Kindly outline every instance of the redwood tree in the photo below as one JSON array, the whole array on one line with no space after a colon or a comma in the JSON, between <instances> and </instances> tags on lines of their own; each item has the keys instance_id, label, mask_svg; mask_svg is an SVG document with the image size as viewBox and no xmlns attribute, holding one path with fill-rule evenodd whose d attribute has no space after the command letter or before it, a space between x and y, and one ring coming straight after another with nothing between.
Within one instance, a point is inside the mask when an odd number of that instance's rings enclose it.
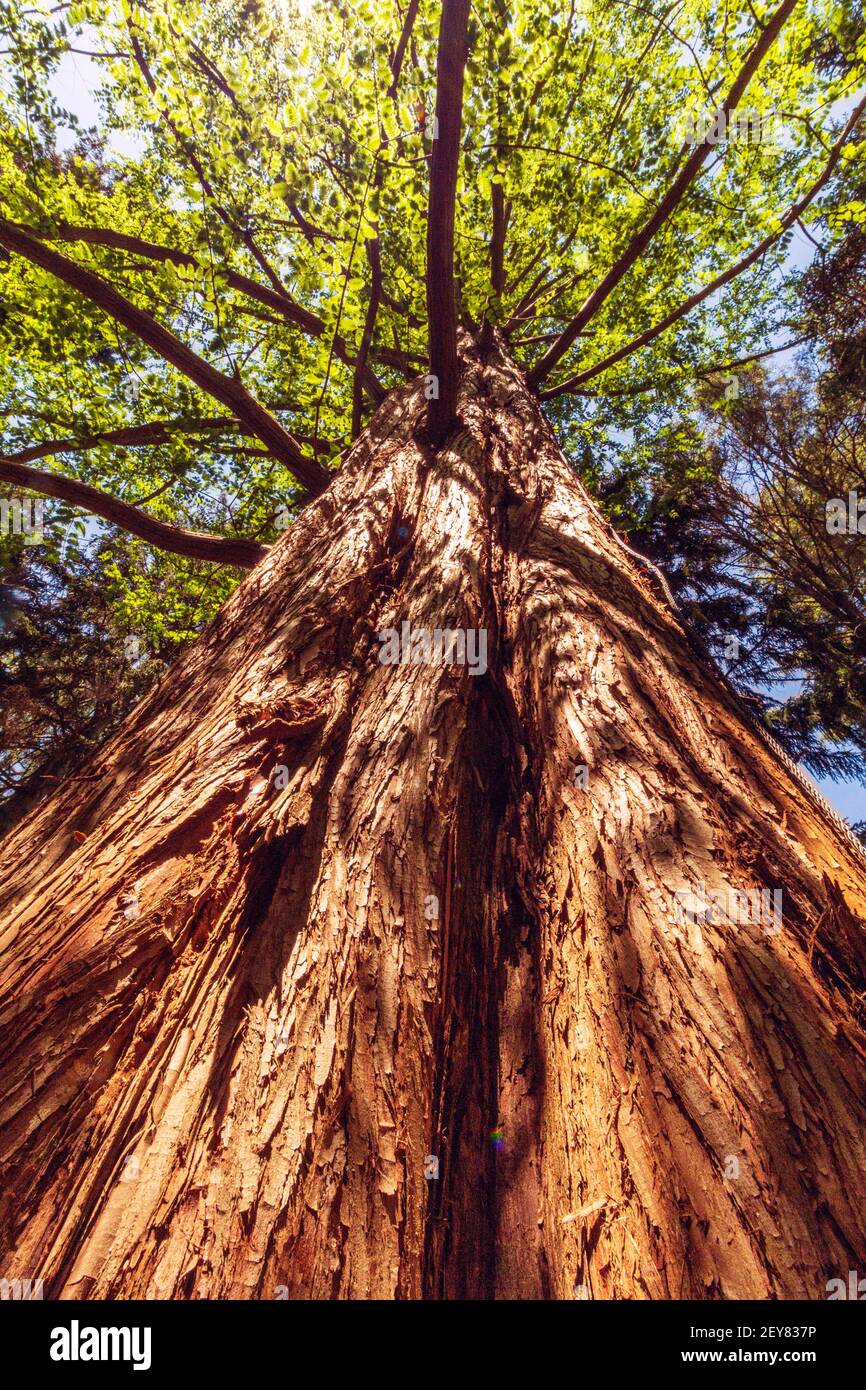
<instances>
[{"instance_id":1,"label":"redwood tree","mask_svg":"<svg viewBox=\"0 0 866 1390\"><path fill-rule=\"evenodd\" d=\"M704 659L663 582L619 542L580 483L556 435L604 427L578 404L674 357L688 380L760 343L792 227L817 208L856 153L862 66L849 16L788 0L762 7L688 4L679 18L638 6L372 3L267 17L255 3L76 5L60 21L4 4L4 21L21 75L5 128L2 245L6 251L7 430L0 480L62 499L179 556L251 570L207 629L77 776L70 776L0 844L2 1276L40 1278L62 1298L820 1298L866 1255L866 940L866 862L862 850ZM57 154L49 79L57 52L96 44L108 71L108 126L138 121L145 149ZM182 489L199 477L250 481L250 533L208 537L189 525ZM423 643L385 661L386 634L448 630L474 638L479 661L434 659ZM190 448L154 508L137 495L161 459L130 466L128 451L165 447ZM735 136L742 109L788 122L774 146ZM270 547L279 502L292 522Z\"/></svg>"}]
</instances>

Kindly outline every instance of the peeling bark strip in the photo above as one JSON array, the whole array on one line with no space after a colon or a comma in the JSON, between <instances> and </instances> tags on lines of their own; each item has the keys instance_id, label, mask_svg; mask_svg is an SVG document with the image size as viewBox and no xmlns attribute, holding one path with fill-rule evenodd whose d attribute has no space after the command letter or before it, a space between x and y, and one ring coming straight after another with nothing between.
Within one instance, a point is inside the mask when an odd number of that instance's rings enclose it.
<instances>
[{"instance_id":1,"label":"peeling bark strip","mask_svg":"<svg viewBox=\"0 0 866 1390\"><path fill-rule=\"evenodd\" d=\"M866 866L763 743L593 511L519 374L495 343L489 360L465 348L455 432L432 467L415 439L426 406L420 382L390 397L361 436L342 472L246 580L214 623L97 756L88 779L68 783L0 845L0 1156L4 1172L0 1265L5 1278L44 1278L48 1297L819 1298L866 1259ZM379 662L378 631L486 630L488 668ZM732 913L677 910L689 893L722 903L782 891L781 931Z\"/></svg>"}]
</instances>

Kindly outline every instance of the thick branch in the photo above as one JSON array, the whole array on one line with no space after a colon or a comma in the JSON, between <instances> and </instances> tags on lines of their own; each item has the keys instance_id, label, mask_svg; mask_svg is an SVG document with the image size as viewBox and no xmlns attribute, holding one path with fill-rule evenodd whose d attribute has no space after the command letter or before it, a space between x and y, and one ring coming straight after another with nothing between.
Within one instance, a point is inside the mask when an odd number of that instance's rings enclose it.
<instances>
[{"instance_id":1,"label":"thick branch","mask_svg":"<svg viewBox=\"0 0 866 1390\"><path fill-rule=\"evenodd\" d=\"M372 351L372 355L376 360L401 372L407 380L412 379L427 367L427 358L407 350L377 346Z\"/></svg>"},{"instance_id":2,"label":"thick branch","mask_svg":"<svg viewBox=\"0 0 866 1390\"><path fill-rule=\"evenodd\" d=\"M427 242L427 307L428 311L430 374L438 380L438 395L429 402L427 429L432 443L437 447L451 428L455 416L458 384L457 327L454 276L454 238L455 204L462 122L463 82L468 43L467 37L469 0L443 0L437 60L436 134L431 155Z\"/></svg>"},{"instance_id":3,"label":"thick branch","mask_svg":"<svg viewBox=\"0 0 866 1390\"><path fill-rule=\"evenodd\" d=\"M569 349L584 328L642 254L658 231L678 208L714 147L707 138L692 151L654 213L633 236L623 252L554 344L527 375L527 383L535 388ZM798 0L783 0L748 55L720 109L726 116L735 109L751 80L796 4Z\"/></svg>"},{"instance_id":4,"label":"thick branch","mask_svg":"<svg viewBox=\"0 0 866 1390\"><path fill-rule=\"evenodd\" d=\"M491 186L492 214L492 232L490 246L490 258L491 290L498 301L505 289L505 270L504 255L509 209L505 199L502 185L494 182Z\"/></svg>"},{"instance_id":5,"label":"thick branch","mask_svg":"<svg viewBox=\"0 0 866 1390\"><path fill-rule=\"evenodd\" d=\"M572 392L628 356L647 345L711 295L755 264L792 225L828 182L840 158L843 147L866 109L866 97L856 107L832 149L823 172L803 197L791 206L781 219L778 228L764 238L747 255L709 282L656 324L601 361L556 386L540 393L542 399L549 399Z\"/></svg>"},{"instance_id":6,"label":"thick branch","mask_svg":"<svg viewBox=\"0 0 866 1390\"><path fill-rule=\"evenodd\" d=\"M315 462L303 455L290 435L246 390L238 376L228 377L198 356L148 313L133 304L99 276L43 244L38 238L0 217L0 244L45 270L85 296L137 336L149 347L228 409L288 467L311 494L319 494L327 485L330 475Z\"/></svg>"},{"instance_id":7,"label":"thick branch","mask_svg":"<svg viewBox=\"0 0 866 1390\"><path fill-rule=\"evenodd\" d=\"M0 455L0 479L16 486L59 498L107 520L160 549L194 559L211 561L250 569L267 553L268 547L251 540L218 537L173 526L155 519L143 511L92 486L68 477L33 468Z\"/></svg>"},{"instance_id":8,"label":"thick branch","mask_svg":"<svg viewBox=\"0 0 866 1390\"><path fill-rule=\"evenodd\" d=\"M363 381L382 295L381 257L378 231L377 235L366 243L366 250L371 272L371 290L366 312L362 338L355 365L353 382L352 433L353 440L360 432L362 427Z\"/></svg>"},{"instance_id":9,"label":"thick branch","mask_svg":"<svg viewBox=\"0 0 866 1390\"><path fill-rule=\"evenodd\" d=\"M393 99L396 95L405 54L418 12L420 0L410 0L402 28L401 34L391 64L392 79L387 95Z\"/></svg>"}]
</instances>

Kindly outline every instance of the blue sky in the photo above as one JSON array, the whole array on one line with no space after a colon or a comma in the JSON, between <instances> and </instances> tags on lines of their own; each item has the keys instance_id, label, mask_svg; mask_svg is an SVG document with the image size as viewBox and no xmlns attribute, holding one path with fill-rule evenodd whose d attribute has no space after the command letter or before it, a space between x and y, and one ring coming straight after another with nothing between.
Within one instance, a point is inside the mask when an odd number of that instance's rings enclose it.
<instances>
[{"instance_id":1,"label":"blue sky","mask_svg":"<svg viewBox=\"0 0 866 1390\"><path fill-rule=\"evenodd\" d=\"M829 801L850 821L866 820L866 787L856 782L835 782L825 778L817 782Z\"/></svg>"}]
</instances>

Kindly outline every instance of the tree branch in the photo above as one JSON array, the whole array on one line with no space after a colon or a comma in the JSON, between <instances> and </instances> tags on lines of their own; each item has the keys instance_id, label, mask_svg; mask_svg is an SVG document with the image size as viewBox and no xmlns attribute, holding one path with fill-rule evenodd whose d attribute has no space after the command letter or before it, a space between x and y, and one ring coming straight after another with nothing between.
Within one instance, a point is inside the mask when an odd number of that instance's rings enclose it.
<instances>
[{"instance_id":1,"label":"tree branch","mask_svg":"<svg viewBox=\"0 0 866 1390\"><path fill-rule=\"evenodd\" d=\"M248 432L239 420L226 416L216 417L182 417L172 420L152 422L45 441L11 455L6 456L23 463L68 452L83 452L104 444L114 444L126 447L150 446L170 443L179 435L195 436L201 433ZM299 432L294 437L299 444L306 445L318 453L331 453L332 441ZM252 455L272 457L269 449L220 445L216 446L222 452L242 452Z\"/></svg>"},{"instance_id":2,"label":"tree branch","mask_svg":"<svg viewBox=\"0 0 866 1390\"><path fill-rule=\"evenodd\" d=\"M700 379L734 372L740 368L765 359L769 357L789 351L812 340L813 334L806 334L785 343L755 352L734 360L700 369L694 374Z\"/></svg>"},{"instance_id":3,"label":"tree branch","mask_svg":"<svg viewBox=\"0 0 866 1390\"><path fill-rule=\"evenodd\" d=\"M327 487L330 476L318 463L302 454L296 442L268 412L246 390L238 376L228 377L198 356L148 313L134 305L101 277L45 245L38 238L0 217L0 245L32 262L82 294L132 332L143 342L229 410L285 464L313 496Z\"/></svg>"},{"instance_id":4,"label":"tree branch","mask_svg":"<svg viewBox=\"0 0 866 1390\"><path fill-rule=\"evenodd\" d=\"M527 384L535 388L570 348L579 334L643 253L657 232L677 209L714 147L706 140L695 147L653 214L633 236L620 256L557 340L527 375ZM754 44L720 108L725 116L735 109L751 80L796 4L798 0L784 0Z\"/></svg>"},{"instance_id":5,"label":"tree branch","mask_svg":"<svg viewBox=\"0 0 866 1390\"><path fill-rule=\"evenodd\" d=\"M490 265L491 287L493 295L499 300L505 288L505 266L504 259L505 243L510 210L510 204L506 203L503 187L498 183L492 183L491 188L492 216L492 231L490 245Z\"/></svg>"},{"instance_id":6,"label":"tree branch","mask_svg":"<svg viewBox=\"0 0 866 1390\"><path fill-rule=\"evenodd\" d=\"M541 315L535 312L540 304L553 293L557 296L573 288L585 276L586 272L571 272L566 268L557 273L546 285L527 291L517 308L502 327L506 337L517 328L530 322ZM546 311L546 317L554 317L553 313ZM587 330L582 330L578 336L582 336ZM541 274L547 275L546 268Z\"/></svg>"},{"instance_id":7,"label":"tree branch","mask_svg":"<svg viewBox=\"0 0 866 1390\"><path fill-rule=\"evenodd\" d=\"M429 401L427 432L434 446L441 444L451 427L455 416L458 384L457 327L454 275L454 236L455 206L462 122L463 80L468 48L468 20L470 0L443 0L437 57L436 136L431 157L427 241L427 301L429 332L429 371L438 381L438 396Z\"/></svg>"},{"instance_id":8,"label":"tree branch","mask_svg":"<svg viewBox=\"0 0 866 1390\"><path fill-rule=\"evenodd\" d=\"M821 175L802 198L792 205L781 219L778 229L769 234L746 255L691 296L656 324L595 365L540 394L541 399L550 399L573 391L631 354L645 346L715 292L752 266L796 221L829 180L838 162L845 143L866 109L866 96L854 110L834 145Z\"/></svg>"},{"instance_id":9,"label":"tree branch","mask_svg":"<svg viewBox=\"0 0 866 1390\"><path fill-rule=\"evenodd\" d=\"M172 421L159 421L41 442L11 455L2 456L23 463L68 452L81 452L106 444L116 444L129 447L161 444L170 442L178 433L196 433L204 431L238 430L238 422L228 417L211 417L199 419L187 419Z\"/></svg>"},{"instance_id":10,"label":"tree branch","mask_svg":"<svg viewBox=\"0 0 866 1390\"><path fill-rule=\"evenodd\" d=\"M33 468L12 458L0 456L0 480L67 501L107 520L160 549L194 559L228 564L243 568L251 568L267 554L269 548L255 541L220 537L184 529L159 521L138 508L122 501L90 485L65 476Z\"/></svg>"},{"instance_id":11,"label":"tree branch","mask_svg":"<svg viewBox=\"0 0 866 1390\"><path fill-rule=\"evenodd\" d=\"M200 264L194 255L137 237L103 228L90 228L61 223L44 229L38 229L16 224L31 235L50 241L77 242L104 246L147 258L195 269ZM260 302L314 337L322 336L326 327L320 317L300 304L284 289L277 290L260 284L242 273L226 270L226 282L229 287ZM364 388L376 405L383 400L386 393L381 383L369 367L365 367L363 376ZM342 337L336 340L335 355L346 364L353 367L355 360Z\"/></svg>"},{"instance_id":12,"label":"tree branch","mask_svg":"<svg viewBox=\"0 0 866 1390\"><path fill-rule=\"evenodd\" d=\"M547 240L542 240L541 244L530 260L511 280L506 283L505 292L511 294L535 267L541 258L547 253L548 245ZM575 227L566 237L561 247L554 249L554 256L561 257L568 251L576 236L577 229ZM533 281L533 285L537 287L545 277L547 273L546 265Z\"/></svg>"},{"instance_id":13,"label":"tree branch","mask_svg":"<svg viewBox=\"0 0 866 1390\"><path fill-rule=\"evenodd\" d=\"M374 238L366 242L366 252L371 271L371 289L364 322L362 337L354 369L352 419L351 431L353 440L360 432L362 427L363 381L382 295L382 281L380 243L378 233Z\"/></svg>"},{"instance_id":14,"label":"tree branch","mask_svg":"<svg viewBox=\"0 0 866 1390\"><path fill-rule=\"evenodd\" d=\"M193 40L188 38L190 57L193 64L209 83L230 101L242 120L247 121L247 115L234 90L216 65ZM332 242L338 240L335 236L311 224L292 201L286 198L286 205L295 224L311 246L315 247L315 237ZM134 35L132 41L133 55L120 55L134 57L153 95L157 90L143 51ZM169 122L176 137L180 140L180 136L173 123ZM270 270L265 271L272 278ZM173 29L176 37L178 32Z\"/></svg>"},{"instance_id":15,"label":"tree branch","mask_svg":"<svg viewBox=\"0 0 866 1390\"><path fill-rule=\"evenodd\" d=\"M734 360L695 369L690 375L699 380L734 372L740 368L790 350L812 340L815 334L808 334L783 344L758 351ZM570 393L593 400L640 395L658 389L658 382L656 378L649 377L642 381L625 387L611 389L607 391L590 391L575 387ZM547 393L540 393L543 400ZM677 365L683 365L678 360ZM551 388L552 393L557 388Z\"/></svg>"},{"instance_id":16,"label":"tree branch","mask_svg":"<svg viewBox=\"0 0 866 1390\"><path fill-rule=\"evenodd\" d=\"M107 228L77 226L62 222L43 228L32 228L21 225L22 229L43 240L104 246L149 259L198 270L200 263L193 254ZM247 276L227 269L226 280L229 287L247 295L278 312L312 335L317 336L322 330L321 320L294 300L283 287L279 290L261 285Z\"/></svg>"},{"instance_id":17,"label":"tree branch","mask_svg":"<svg viewBox=\"0 0 866 1390\"><path fill-rule=\"evenodd\" d=\"M386 95L393 99L396 95L405 54L418 12L420 0L410 0L404 20L400 37L391 64L392 80Z\"/></svg>"},{"instance_id":18,"label":"tree branch","mask_svg":"<svg viewBox=\"0 0 866 1390\"><path fill-rule=\"evenodd\" d=\"M353 394L351 435L353 439L360 433L362 426L362 390L380 305L386 297L383 291L381 260L381 246L377 225L376 237L366 243L366 252L371 271L371 291L353 377ZM397 46L391 61L391 80L386 96L396 102L403 62L421 0L410 0ZM383 186L385 165L383 160L378 160L373 187L378 191ZM387 148L388 142L380 128L379 155Z\"/></svg>"},{"instance_id":19,"label":"tree branch","mask_svg":"<svg viewBox=\"0 0 866 1390\"><path fill-rule=\"evenodd\" d=\"M193 144L182 133L166 107L158 99L158 87L143 49L133 29L136 24L131 12L127 18L127 26L130 33L133 55L162 116L172 133L176 142L193 169L199 181L204 196L210 200L220 218L233 235L246 247L266 276L277 294L286 293L277 273L259 247L249 229L239 226L217 196L216 191L206 174Z\"/></svg>"}]
</instances>

